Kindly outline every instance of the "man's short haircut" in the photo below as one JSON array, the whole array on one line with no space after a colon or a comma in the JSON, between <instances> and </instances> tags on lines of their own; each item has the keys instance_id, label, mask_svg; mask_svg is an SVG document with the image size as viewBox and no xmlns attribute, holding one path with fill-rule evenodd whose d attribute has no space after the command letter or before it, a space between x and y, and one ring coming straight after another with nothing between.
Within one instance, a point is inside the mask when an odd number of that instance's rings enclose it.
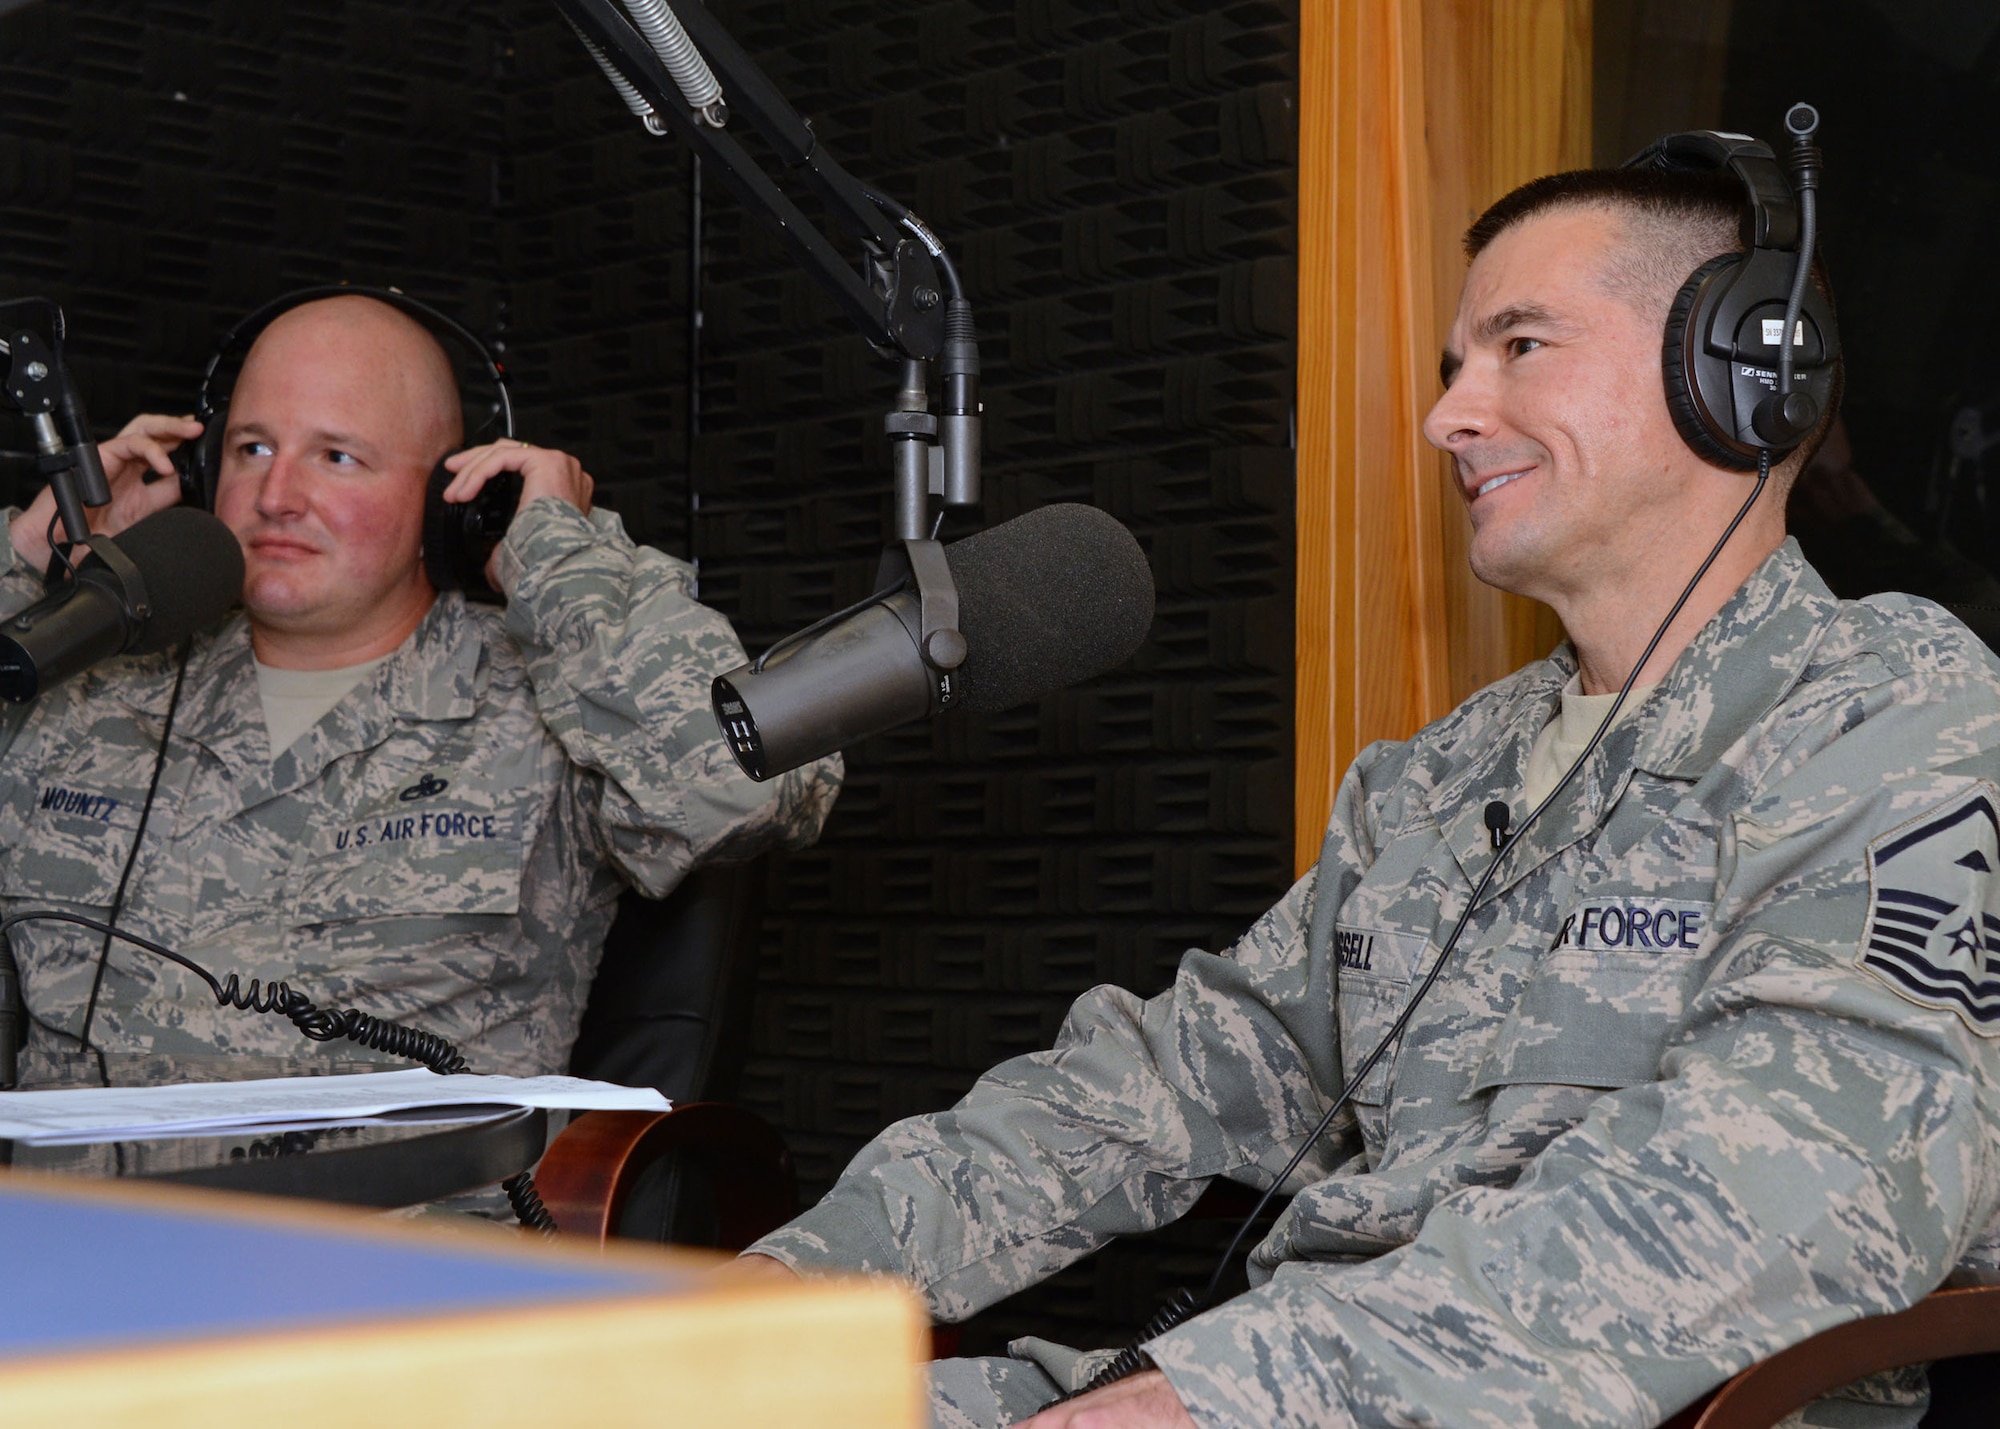
<instances>
[{"instance_id":1,"label":"man's short haircut","mask_svg":"<svg viewBox=\"0 0 2000 1429\"><path fill-rule=\"evenodd\" d=\"M1503 233L1537 216L1564 209L1596 209L1616 212L1624 223L1624 238L1605 275L1611 293L1663 327L1675 296L1694 270L1718 255L1749 251L1740 234L1745 200L1743 184L1727 171L1692 172L1621 168L1576 170L1545 176L1521 185L1494 203L1466 230L1463 241L1467 259L1474 259ZM1844 357L1836 359L1831 398L1819 424L1797 450L1775 468L1788 481L1812 458L1838 411L1844 384ZM1831 310L1834 300L1820 253L1815 252L1811 279Z\"/></svg>"}]
</instances>

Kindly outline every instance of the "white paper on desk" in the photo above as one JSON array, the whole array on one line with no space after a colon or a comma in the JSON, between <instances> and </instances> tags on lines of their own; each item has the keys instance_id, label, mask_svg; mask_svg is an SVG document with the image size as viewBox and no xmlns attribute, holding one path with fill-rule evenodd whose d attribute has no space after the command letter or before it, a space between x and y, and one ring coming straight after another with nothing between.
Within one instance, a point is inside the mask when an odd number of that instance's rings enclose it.
<instances>
[{"instance_id":1,"label":"white paper on desk","mask_svg":"<svg viewBox=\"0 0 2000 1429\"><path fill-rule=\"evenodd\" d=\"M462 1074L446 1077L420 1068L388 1072L146 1087L0 1092L0 1137L41 1146L359 1124L418 1109L475 1108L465 1118L490 1115L495 1107L536 1107L552 1109L665 1111L670 1102L654 1088L632 1088L565 1076L515 1077Z\"/></svg>"},{"instance_id":2,"label":"white paper on desk","mask_svg":"<svg viewBox=\"0 0 2000 1429\"><path fill-rule=\"evenodd\" d=\"M432 1106L409 1108L373 1115L342 1116L333 1122L318 1116L219 1127L210 1123L186 1123L152 1128L130 1135L121 1131L110 1137L92 1129L23 1138L23 1144L44 1147L90 1144L111 1140L139 1139L155 1141L209 1137L267 1137L289 1132L383 1126L415 1127L460 1125L500 1118L521 1110L517 1106L483 1103L474 1105Z\"/></svg>"}]
</instances>

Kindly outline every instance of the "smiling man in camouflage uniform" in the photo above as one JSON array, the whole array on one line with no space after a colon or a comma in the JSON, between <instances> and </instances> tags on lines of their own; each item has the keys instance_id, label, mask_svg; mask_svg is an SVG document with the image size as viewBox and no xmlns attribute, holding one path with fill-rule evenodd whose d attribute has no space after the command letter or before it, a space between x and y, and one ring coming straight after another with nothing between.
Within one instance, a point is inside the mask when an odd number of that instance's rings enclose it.
<instances>
[{"instance_id":1,"label":"smiling man in camouflage uniform","mask_svg":"<svg viewBox=\"0 0 2000 1429\"><path fill-rule=\"evenodd\" d=\"M81 911L183 951L217 975L287 981L318 1002L404 1021L455 1041L478 1071L531 1075L564 1070L615 901L625 884L664 897L698 859L815 837L837 790L837 760L758 786L736 768L709 710L709 679L743 657L727 621L693 600L688 566L629 540L615 515L591 509L592 481L573 457L512 441L456 455L450 499L467 499L502 470L522 473L522 503L492 566L505 610L432 591L419 554L426 478L460 439L461 410L448 358L426 329L399 311L358 294L309 303L275 318L247 355L229 408L216 508L246 549L245 608L176 653L109 661L0 717L0 908ZM347 1042L309 1043L283 1018L223 1008L182 969L74 926L30 923L11 934L32 1026L19 1065L22 1086L140 1084L408 1065ZM143 416L101 449L115 499L93 517L112 533L178 498L167 453L201 431L193 420ZM39 595L52 502L46 492L24 513L10 513L0 613L22 609Z\"/></svg>"},{"instance_id":2,"label":"smiling man in camouflage uniform","mask_svg":"<svg viewBox=\"0 0 2000 1429\"><path fill-rule=\"evenodd\" d=\"M1811 452L1788 458L1639 676L1629 709L1495 877L1441 981L1288 1186L1275 1227L1251 1255L1251 1290L1146 1343L1149 1371L1058 1406L1105 1358L1022 1340L1011 1358L934 1366L938 1424L1129 1425L1654 1425L1751 1362L1834 1324L1910 1306L1954 1272L1993 1264L1983 1236L2000 1200L2000 787L2000 666L1943 610L1903 596L1838 602L1783 532L1784 489ZM799 1271L862 1268L908 1279L943 1320L960 1320L1101 1246L1183 1215L1214 1177L1268 1186L1408 1001L1495 852L1484 811L1497 800L1517 825L1578 755L1679 591L1750 491L1752 478L1706 464L1680 439L1662 397L1661 332L1673 292L1698 263L1734 249L1740 190L1688 177L1618 172L1547 179L1502 201L1467 237L1473 255L1426 436L1454 458L1483 580L1551 603L1572 639L1403 743L1371 745L1345 775L1318 865L1229 952L1189 952L1172 989L1150 1000L1102 987L1078 1000L1054 1049L1000 1065L953 1110L893 1125L858 1156L823 1202L754 1249ZM1913 1425L1923 1382L1912 1375L1864 1384L1809 1411L1811 1423Z\"/></svg>"}]
</instances>

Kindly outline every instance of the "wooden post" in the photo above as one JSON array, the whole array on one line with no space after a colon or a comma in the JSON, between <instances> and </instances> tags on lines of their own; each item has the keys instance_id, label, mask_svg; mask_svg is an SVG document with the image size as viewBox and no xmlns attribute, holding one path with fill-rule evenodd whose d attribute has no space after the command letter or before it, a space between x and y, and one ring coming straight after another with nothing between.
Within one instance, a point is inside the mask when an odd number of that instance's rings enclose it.
<instances>
[{"instance_id":1,"label":"wooden post","mask_svg":"<svg viewBox=\"0 0 2000 1429\"><path fill-rule=\"evenodd\" d=\"M1367 741L1405 737L1481 686L1546 651L1558 633L1547 611L1479 585L1464 564L1469 527L1445 461L1423 441L1420 422L1437 394L1436 362L1458 298L1461 231L1486 205L1527 178L1589 162L1589 0L1304 0L1301 28L1296 860L1301 871L1315 859L1339 778Z\"/></svg>"}]
</instances>

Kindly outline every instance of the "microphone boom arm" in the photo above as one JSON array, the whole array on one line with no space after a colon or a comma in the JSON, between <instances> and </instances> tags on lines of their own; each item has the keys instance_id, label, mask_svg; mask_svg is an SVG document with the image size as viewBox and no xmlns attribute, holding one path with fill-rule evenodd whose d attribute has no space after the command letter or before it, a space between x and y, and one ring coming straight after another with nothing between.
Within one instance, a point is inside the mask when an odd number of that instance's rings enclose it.
<instances>
[{"instance_id":1,"label":"microphone boom arm","mask_svg":"<svg viewBox=\"0 0 2000 1429\"><path fill-rule=\"evenodd\" d=\"M690 108L666 66L617 0L554 0L559 11L654 112L649 129L677 134L771 227L799 267L822 285L873 346L929 362L944 346L944 314L936 265L926 245L899 225L843 167L819 146L812 130L706 9L690 0L657 0L677 17L724 87L729 113L743 113L793 171L863 243L871 272L859 274L728 130Z\"/></svg>"},{"instance_id":2,"label":"microphone boom arm","mask_svg":"<svg viewBox=\"0 0 2000 1429\"><path fill-rule=\"evenodd\" d=\"M37 470L49 479L65 534L72 544L86 543L91 536L84 508L108 505L111 495L80 396L64 360L65 319L59 306L46 298L31 297L0 304L0 358L8 358L9 368L4 390L9 402L32 420L38 451ZM21 320L28 313L45 323L48 336Z\"/></svg>"},{"instance_id":3,"label":"microphone boom arm","mask_svg":"<svg viewBox=\"0 0 2000 1429\"><path fill-rule=\"evenodd\" d=\"M654 133L677 133L773 230L797 264L824 287L877 351L902 358L902 385L884 422L894 469L893 533L876 581L878 598L905 580L915 586L922 607L921 651L946 704L955 697L954 673L967 655L958 623L958 595L932 520L931 497L946 507L976 506L981 499L979 364L972 314L955 267L934 233L904 206L863 186L820 146L811 127L699 0L554 0L629 109ZM742 113L787 166L862 243L867 272L858 274L726 128L731 113ZM934 364L942 375L942 406L932 411L928 381Z\"/></svg>"}]
</instances>

